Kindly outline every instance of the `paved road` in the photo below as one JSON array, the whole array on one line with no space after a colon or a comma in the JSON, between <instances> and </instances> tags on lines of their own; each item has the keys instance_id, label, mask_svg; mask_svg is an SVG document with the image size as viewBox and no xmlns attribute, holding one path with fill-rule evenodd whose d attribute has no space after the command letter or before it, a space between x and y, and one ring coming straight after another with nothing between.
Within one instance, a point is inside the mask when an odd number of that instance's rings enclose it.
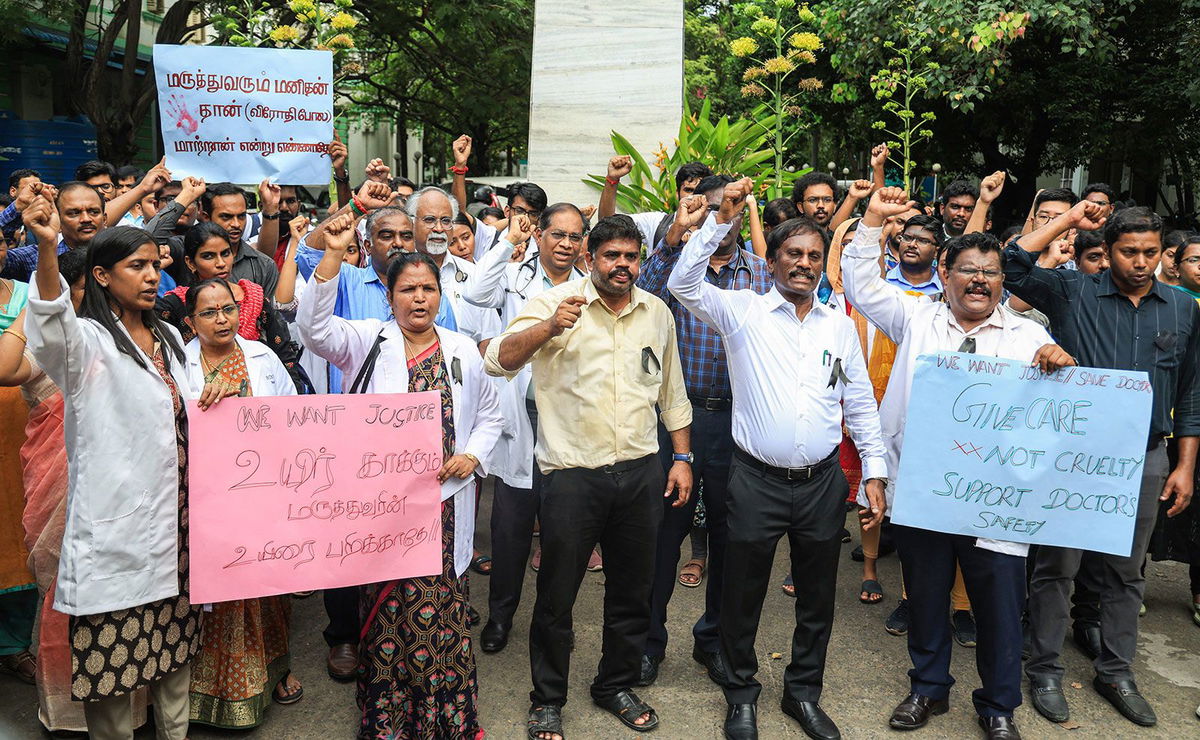
<instances>
[{"instance_id":1,"label":"paved road","mask_svg":"<svg viewBox=\"0 0 1200 740\"><path fill-rule=\"evenodd\" d=\"M1186 567L1172 563L1150 563L1147 574L1147 616L1143 618L1136 670L1140 686L1161 718L1156 729L1140 729L1124 720L1090 689L1091 666L1071 645L1065 651L1072 714L1070 740L1124 738L1200 738L1200 719L1193 714L1200 700L1200 629L1189 619ZM880 626L898 594L899 567L894 555L880 562L881 579L888 594L884 606L863 606L857 601L860 566L850 560L847 544L839 575L837 618L830 648L823 705L848 738L901 738L885 726L890 710L907 692L905 640L887 635ZM333 683L324 673L323 613L319 596L296 602L293 638L295 672L305 685L306 697L296 706L271 708L266 723L252 734L193 728L192 740L232 739L247 737L293 740L352 738L356 720L353 686ZM678 588L669 625L678 639L671 643L657 685L639 692L661 716L658 740L707 740L720 738L725 706L721 695L691 658L690 624L702 608L702 589ZM641 738L589 703L587 689L598 661L604 576L600 573L586 576L575 612L577 642L565 728L569 738ZM479 655L482 719L490 737L502 740L523 738L529 680L527 635L518 630L507 649L498 655ZM772 653L789 654L793 601L774 588L768 595L758 645L764 691L760 703L760 728L763 739L804 737L797 724L778 710L785 660L772 660ZM952 691L950 712L910 738L980 738L969 696L977 680L972 650L955 647L954 670L959 682ZM41 740L34 689L5 676L0 677L0 740ZM1049 724L1025 704L1016 715L1025 738L1067 738L1062 728ZM473 602L486 612L487 578L472 576ZM534 582L530 572L518 623L528 625ZM786 562L786 544L776 556L774 579L782 579ZM154 737L150 730L142 729L138 740ZM488 521L486 500L480 522Z\"/></svg>"}]
</instances>

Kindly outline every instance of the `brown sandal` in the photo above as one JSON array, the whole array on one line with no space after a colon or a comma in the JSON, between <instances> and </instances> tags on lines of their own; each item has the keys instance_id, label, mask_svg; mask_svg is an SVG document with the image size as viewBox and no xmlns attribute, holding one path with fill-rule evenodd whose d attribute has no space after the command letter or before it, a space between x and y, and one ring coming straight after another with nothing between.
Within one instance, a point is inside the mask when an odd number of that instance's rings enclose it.
<instances>
[{"instance_id":1,"label":"brown sandal","mask_svg":"<svg viewBox=\"0 0 1200 740\"><path fill-rule=\"evenodd\" d=\"M706 569L706 565L705 561L693 558L683 565L680 570L678 577L679 584L685 587L694 588L700 586L704 579Z\"/></svg>"},{"instance_id":2,"label":"brown sandal","mask_svg":"<svg viewBox=\"0 0 1200 740\"><path fill-rule=\"evenodd\" d=\"M27 650L14 654L0 657L0 669L10 673L23 682L32 685L36 684L36 658Z\"/></svg>"}]
</instances>

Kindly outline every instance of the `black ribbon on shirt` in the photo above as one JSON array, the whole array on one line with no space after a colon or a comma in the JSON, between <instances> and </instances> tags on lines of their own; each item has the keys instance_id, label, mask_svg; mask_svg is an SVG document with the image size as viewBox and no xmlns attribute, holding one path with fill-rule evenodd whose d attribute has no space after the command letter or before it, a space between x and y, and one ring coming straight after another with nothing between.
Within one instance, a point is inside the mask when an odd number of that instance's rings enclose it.
<instances>
[{"instance_id":1,"label":"black ribbon on shirt","mask_svg":"<svg viewBox=\"0 0 1200 740\"><path fill-rule=\"evenodd\" d=\"M828 388L834 388L838 380L841 380L843 384L847 385L851 382L843 369L842 359L838 358L834 360L833 367L828 384Z\"/></svg>"},{"instance_id":2,"label":"black ribbon on shirt","mask_svg":"<svg viewBox=\"0 0 1200 740\"><path fill-rule=\"evenodd\" d=\"M976 341L975 337L965 337L957 351L960 353L976 353Z\"/></svg>"}]
</instances>

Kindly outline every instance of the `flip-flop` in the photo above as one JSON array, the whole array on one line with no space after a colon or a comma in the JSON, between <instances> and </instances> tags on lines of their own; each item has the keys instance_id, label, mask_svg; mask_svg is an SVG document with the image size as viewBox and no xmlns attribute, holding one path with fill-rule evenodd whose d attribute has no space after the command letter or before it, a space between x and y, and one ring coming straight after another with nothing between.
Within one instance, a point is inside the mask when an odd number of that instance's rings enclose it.
<instances>
[{"instance_id":1,"label":"flip-flop","mask_svg":"<svg viewBox=\"0 0 1200 740\"><path fill-rule=\"evenodd\" d=\"M706 569L706 563L697 559L691 559L681 567L678 577L679 584L685 587L691 588L695 588L701 585L703 581Z\"/></svg>"},{"instance_id":2,"label":"flip-flop","mask_svg":"<svg viewBox=\"0 0 1200 740\"><path fill-rule=\"evenodd\" d=\"M593 700L595 705L614 715L623 725L637 732L648 732L658 728L659 721L655 711L647 704L639 699L632 690L623 690L606 700ZM635 723L643 714L649 715L649 719L643 724Z\"/></svg>"},{"instance_id":3,"label":"flip-flop","mask_svg":"<svg viewBox=\"0 0 1200 740\"><path fill-rule=\"evenodd\" d=\"M882 602L884 594L881 584L877 580L871 579L862 581L861 592L870 595L878 595L877 599L864 598L860 595L860 602L864 604L874 605Z\"/></svg>"},{"instance_id":4,"label":"flip-flop","mask_svg":"<svg viewBox=\"0 0 1200 740\"><path fill-rule=\"evenodd\" d=\"M796 598L796 593L794 583L789 573L781 585L781 589L785 595L791 598Z\"/></svg>"},{"instance_id":5,"label":"flip-flop","mask_svg":"<svg viewBox=\"0 0 1200 740\"><path fill-rule=\"evenodd\" d=\"M282 677L280 681L272 691L272 697L275 702L281 705L289 705L294 704L302 699L304 694L303 686L298 686L294 692L288 692L287 684L287 680L291 675L290 671ZM280 696L277 690L282 686L284 689L284 696Z\"/></svg>"},{"instance_id":6,"label":"flip-flop","mask_svg":"<svg viewBox=\"0 0 1200 740\"><path fill-rule=\"evenodd\" d=\"M530 708L527 723L527 739L532 740L543 740L539 737L540 733L556 735L565 740L562 725L561 707L552 705L545 705L539 706L535 705Z\"/></svg>"},{"instance_id":7,"label":"flip-flop","mask_svg":"<svg viewBox=\"0 0 1200 740\"><path fill-rule=\"evenodd\" d=\"M472 560L470 566L471 570L483 576L490 576L491 572L491 566L492 560L489 556L481 554ZM489 566L485 569L484 569L485 565Z\"/></svg>"}]
</instances>

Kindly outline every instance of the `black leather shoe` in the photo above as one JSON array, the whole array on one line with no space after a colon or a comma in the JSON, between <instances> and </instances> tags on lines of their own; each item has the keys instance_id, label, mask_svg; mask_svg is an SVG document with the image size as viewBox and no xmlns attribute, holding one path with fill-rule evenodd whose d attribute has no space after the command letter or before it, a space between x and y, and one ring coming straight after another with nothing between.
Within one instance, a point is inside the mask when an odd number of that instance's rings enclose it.
<instances>
[{"instance_id":1,"label":"black leather shoe","mask_svg":"<svg viewBox=\"0 0 1200 740\"><path fill-rule=\"evenodd\" d=\"M1073 627L1073 640L1079 648L1089 659L1094 661L1099 656L1101 649L1101 633L1099 625L1075 623Z\"/></svg>"},{"instance_id":2,"label":"black leather shoe","mask_svg":"<svg viewBox=\"0 0 1200 740\"><path fill-rule=\"evenodd\" d=\"M719 652L710 653L702 650L698 646L694 646L693 653L694 660L706 668L707 674L711 681L718 685L723 687L727 682L727 673L723 661Z\"/></svg>"},{"instance_id":3,"label":"black leather shoe","mask_svg":"<svg viewBox=\"0 0 1200 740\"><path fill-rule=\"evenodd\" d=\"M1098 676L1093 679L1093 686L1098 693L1108 701L1124 716L1135 724L1146 727L1152 727L1158 722L1155 712L1139 691L1134 681L1130 680L1123 680L1112 683L1104 682Z\"/></svg>"},{"instance_id":4,"label":"black leather shoe","mask_svg":"<svg viewBox=\"0 0 1200 740\"><path fill-rule=\"evenodd\" d=\"M1021 736L1012 717L987 717L979 716L978 721L981 727L985 731L987 740L1020 740Z\"/></svg>"},{"instance_id":5,"label":"black leather shoe","mask_svg":"<svg viewBox=\"0 0 1200 740\"><path fill-rule=\"evenodd\" d=\"M643 655L641 659L639 678L636 684L639 687L644 687L652 685L657 679L659 672L659 667L665 656Z\"/></svg>"},{"instance_id":6,"label":"black leather shoe","mask_svg":"<svg viewBox=\"0 0 1200 740\"><path fill-rule=\"evenodd\" d=\"M841 740L840 732L836 725L820 707L817 702L803 702L797 701L785 695L781 703L781 710L798 721L806 735L814 740Z\"/></svg>"},{"instance_id":7,"label":"black leather shoe","mask_svg":"<svg viewBox=\"0 0 1200 740\"><path fill-rule=\"evenodd\" d=\"M729 705L726 719L723 726L724 735L727 740L758 740L756 717L756 703L747 704L733 704Z\"/></svg>"},{"instance_id":8,"label":"black leather shoe","mask_svg":"<svg viewBox=\"0 0 1200 740\"><path fill-rule=\"evenodd\" d=\"M502 625L489 619L482 630L480 640L483 652L488 653L495 653L501 651L507 644L509 636L510 628Z\"/></svg>"},{"instance_id":9,"label":"black leather shoe","mask_svg":"<svg viewBox=\"0 0 1200 740\"><path fill-rule=\"evenodd\" d=\"M938 700L913 692L893 710L889 723L890 727L899 730L915 730L926 725L930 717L945 714L948 710L948 699Z\"/></svg>"},{"instance_id":10,"label":"black leather shoe","mask_svg":"<svg viewBox=\"0 0 1200 740\"><path fill-rule=\"evenodd\" d=\"M1069 708L1062 689L1061 679L1056 678L1030 678L1030 692L1032 704L1039 714L1052 722L1059 723L1066 722L1069 718Z\"/></svg>"}]
</instances>

